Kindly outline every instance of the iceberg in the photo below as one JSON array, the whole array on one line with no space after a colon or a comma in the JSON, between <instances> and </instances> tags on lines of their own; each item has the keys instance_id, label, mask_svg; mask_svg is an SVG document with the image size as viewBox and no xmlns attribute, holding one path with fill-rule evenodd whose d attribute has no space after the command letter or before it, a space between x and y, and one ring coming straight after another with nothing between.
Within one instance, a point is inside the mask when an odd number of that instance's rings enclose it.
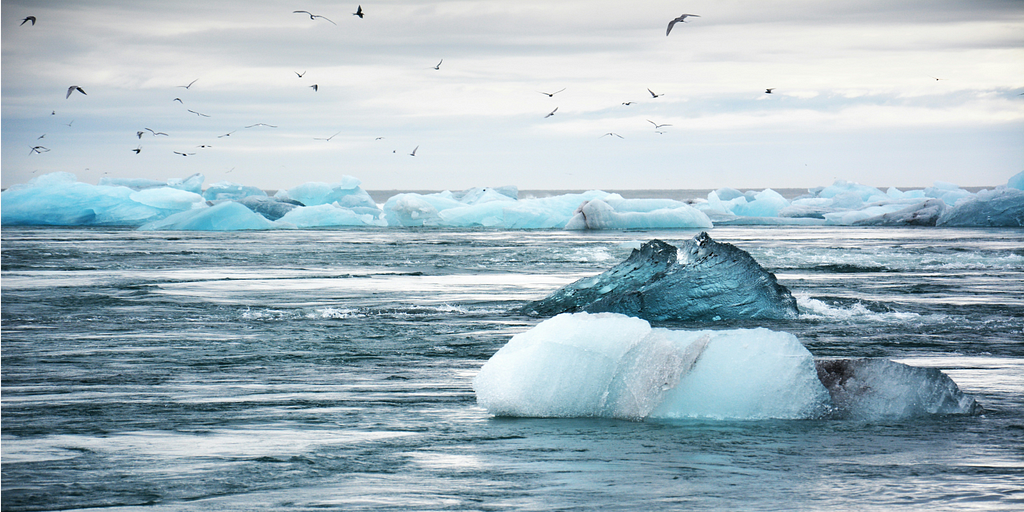
<instances>
[{"instance_id":1,"label":"iceberg","mask_svg":"<svg viewBox=\"0 0 1024 512\"><path fill-rule=\"evenodd\" d=\"M573 216L563 227L568 230L602 229L703 228L713 228L712 222L708 216L692 206L681 203L681 206L669 208L660 208L649 211L618 211L610 203L600 199L595 199L585 202L577 209ZM626 208L635 207L635 204L627 204Z\"/></svg>"},{"instance_id":2,"label":"iceberg","mask_svg":"<svg viewBox=\"0 0 1024 512\"><path fill-rule=\"evenodd\" d=\"M519 310L526 315L549 316L569 312L614 312L651 320L706 321L720 319L753 318L789 319L798 317L796 301L788 290L777 282L776 277L762 267L746 252L730 244L716 242L703 231L679 249L660 240L653 240L634 250L624 262L601 274L581 279L562 288L542 300L530 303Z\"/></svg>"},{"instance_id":3,"label":"iceberg","mask_svg":"<svg viewBox=\"0 0 1024 512\"><path fill-rule=\"evenodd\" d=\"M1024 191L1007 187L1001 187L992 191L984 190L973 196L958 200L955 205L943 211L936 222L936 226L961 227L1024 227Z\"/></svg>"},{"instance_id":4,"label":"iceberg","mask_svg":"<svg viewBox=\"0 0 1024 512\"><path fill-rule=\"evenodd\" d=\"M143 231L170 230L212 231L255 230L271 229L277 226L264 217L237 202L227 201L210 207L180 212L162 219L147 223L138 228Z\"/></svg>"},{"instance_id":5,"label":"iceberg","mask_svg":"<svg viewBox=\"0 0 1024 512\"><path fill-rule=\"evenodd\" d=\"M902 226L935 226L937 221L946 208L945 203L940 199L930 198L898 210L860 219L851 223L855 225Z\"/></svg>"},{"instance_id":6,"label":"iceberg","mask_svg":"<svg viewBox=\"0 0 1024 512\"><path fill-rule=\"evenodd\" d=\"M385 225L385 221L378 221L371 213L359 213L354 209L342 207L335 203L304 207L296 207L285 214L276 222L281 225L288 225L300 228L311 228L345 226L380 226Z\"/></svg>"},{"instance_id":7,"label":"iceberg","mask_svg":"<svg viewBox=\"0 0 1024 512\"><path fill-rule=\"evenodd\" d=\"M362 181L350 176L343 176L341 181L336 183L308 182L287 190L278 191L275 197L285 200L290 199L295 200L306 206L313 206L337 203L341 206L349 208L364 208L377 209L376 205L370 196L360 186Z\"/></svg>"},{"instance_id":8,"label":"iceberg","mask_svg":"<svg viewBox=\"0 0 1024 512\"><path fill-rule=\"evenodd\" d=\"M265 196L247 196L236 201L269 220L274 221L279 219L292 210L302 205L296 201L292 200L283 200L276 198L272 198Z\"/></svg>"},{"instance_id":9,"label":"iceberg","mask_svg":"<svg viewBox=\"0 0 1024 512\"><path fill-rule=\"evenodd\" d=\"M863 420L905 418L942 414L976 414L982 411L973 398L962 393L953 381L936 369L916 368L886 360L816 360L794 335L761 328L752 329L684 331L654 328L645 320L612 313L566 313L544 321L529 330L515 335L483 365L472 382L478 404L494 416L527 417L604 417L630 420L729 419L846 419Z\"/></svg>"},{"instance_id":10,"label":"iceberg","mask_svg":"<svg viewBox=\"0 0 1024 512\"><path fill-rule=\"evenodd\" d=\"M259 197L266 197L267 193L256 187L248 186L226 181L211 184L209 188L202 193L203 197L207 200L213 201L226 200L240 200L250 196Z\"/></svg>"}]
</instances>

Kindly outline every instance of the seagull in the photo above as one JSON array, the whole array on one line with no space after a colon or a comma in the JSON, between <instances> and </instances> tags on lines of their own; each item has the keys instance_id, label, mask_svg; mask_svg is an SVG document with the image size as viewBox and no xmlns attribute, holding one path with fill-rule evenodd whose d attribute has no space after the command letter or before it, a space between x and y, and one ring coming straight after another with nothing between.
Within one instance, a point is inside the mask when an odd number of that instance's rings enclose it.
<instances>
[{"instance_id":1,"label":"seagull","mask_svg":"<svg viewBox=\"0 0 1024 512\"><path fill-rule=\"evenodd\" d=\"M300 74L301 73L295 72L295 74L300 78L302 78L306 72L305 70L304 72Z\"/></svg>"},{"instance_id":2,"label":"seagull","mask_svg":"<svg viewBox=\"0 0 1024 512\"><path fill-rule=\"evenodd\" d=\"M183 104L182 100L181 99L176 97L176 98L173 99L172 102L175 101L176 101Z\"/></svg>"},{"instance_id":3,"label":"seagull","mask_svg":"<svg viewBox=\"0 0 1024 512\"><path fill-rule=\"evenodd\" d=\"M22 21L20 25L23 25L27 22L31 22L31 25L35 25L36 21L36 17L34 16L26 16Z\"/></svg>"},{"instance_id":4,"label":"seagull","mask_svg":"<svg viewBox=\"0 0 1024 512\"><path fill-rule=\"evenodd\" d=\"M665 93L659 94L657 94L652 91L649 88L647 89L654 99L655 98L665 95L663 94Z\"/></svg>"},{"instance_id":5,"label":"seagull","mask_svg":"<svg viewBox=\"0 0 1024 512\"><path fill-rule=\"evenodd\" d=\"M141 145L140 144L137 148L130 150L133 151L136 155L140 153L142 148L141 149Z\"/></svg>"},{"instance_id":6,"label":"seagull","mask_svg":"<svg viewBox=\"0 0 1024 512\"><path fill-rule=\"evenodd\" d=\"M945 80L944 78L940 78L932 76L929 75L929 76L937 81L944 80Z\"/></svg>"},{"instance_id":7,"label":"seagull","mask_svg":"<svg viewBox=\"0 0 1024 512\"><path fill-rule=\"evenodd\" d=\"M201 145L195 147L199 148L212 148L212 146L203 144L205 145Z\"/></svg>"},{"instance_id":8,"label":"seagull","mask_svg":"<svg viewBox=\"0 0 1024 512\"><path fill-rule=\"evenodd\" d=\"M418 146L416 146L412 152L410 153L410 157L411 156L415 157L416 155L416 151L418 150Z\"/></svg>"},{"instance_id":9,"label":"seagull","mask_svg":"<svg viewBox=\"0 0 1024 512\"><path fill-rule=\"evenodd\" d=\"M219 135L218 138L228 137L229 136L237 130L233 130L235 131L232 131L222 135Z\"/></svg>"},{"instance_id":10,"label":"seagull","mask_svg":"<svg viewBox=\"0 0 1024 512\"><path fill-rule=\"evenodd\" d=\"M30 148L30 155L33 153L41 153L50 151L51 150L47 148L42 146L35 146Z\"/></svg>"},{"instance_id":11,"label":"seagull","mask_svg":"<svg viewBox=\"0 0 1024 512\"><path fill-rule=\"evenodd\" d=\"M316 15L304 10L296 10L298 11L293 11L293 13L302 13L307 14L309 15L311 20L315 20L317 18L321 18L335 25L336 25L336 23L322 15Z\"/></svg>"},{"instance_id":12,"label":"seagull","mask_svg":"<svg viewBox=\"0 0 1024 512\"><path fill-rule=\"evenodd\" d=\"M182 156L186 156L195 155L195 153L186 153L174 151L174 153Z\"/></svg>"},{"instance_id":13,"label":"seagull","mask_svg":"<svg viewBox=\"0 0 1024 512\"><path fill-rule=\"evenodd\" d=\"M272 128L277 128L277 126L264 123L258 123L244 127L246 128L250 128L260 126L264 126Z\"/></svg>"},{"instance_id":14,"label":"seagull","mask_svg":"<svg viewBox=\"0 0 1024 512\"><path fill-rule=\"evenodd\" d=\"M544 91L537 91L540 92L542 94L544 94L550 97L553 97L554 95L559 93L565 90L565 88L564 88L560 90L552 93L542 92Z\"/></svg>"},{"instance_id":15,"label":"seagull","mask_svg":"<svg viewBox=\"0 0 1024 512\"><path fill-rule=\"evenodd\" d=\"M158 132L148 128L145 128L145 130L150 131L154 136L161 135L168 136L168 134L163 132Z\"/></svg>"},{"instance_id":16,"label":"seagull","mask_svg":"<svg viewBox=\"0 0 1024 512\"><path fill-rule=\"evenodd\" d=\"M441 64L443 61L443 59L442 58L439 62L433 69L438 70L440 69Z\"/></svg>"},{"instance_id":17,"label":"seagull","mask_svg":"<svg viewBox=\"0 0 1024 512\"><path fill-rule=\"evenodd\" d=\"M634 102L630 101L627 101L629 102L622 102L622 105L628 106L632 104Z\"/></svg>"},{"instance_id":18,"label":"seagull","mask_svg":"<svg viewBox=\"0 0 1024 512\"><path fill-rule=\"evenodd\" d=\"M74 121L74 118L73 120L66 124L66 126L67 126L71 127Z\"/></svg>"},{"instance_id":19,"label":"seagull","mask_svg":"<svg viewBox=\"0 0 1024 512\"><path fill-rule=\"evenodd\" d=\"M546 115L545 118L547 118L553 116L558 109L558 107L556 107L556 108Z\"/></svg>"},{"instance_id":20,"label":"seagull","mask_svg":"<svg viewBox=\"0 0 1024 512\"><path fill-rule=\"evenodd\" d=\"M198 116L205 117L210 117L210 116L199 112L188 109L188 112L195 114Z\"/></svg>"},{"instance_id":21,"label":"seagull","mask_svg":"<svg viewBox=\"0 0 1024 512\"><path fill-rule=\"evenodd\" d=\"M310 86L315 92L318 91L318 84L314 84Z\"/></svg>"},{"instance_id":22,"label":"seagull","mask_svg":"<svg viewBox=\"0 0 1024 512\"><path fill-rule=\"evenodd\" d=\"M358 18L362 18L364 17L364 13L361 7L361 5L359 5L356 12L352 14L354 15L360 17Z\"/></svg>"},{"instance_id":23,"label":"seagull","mask_svg":"<svg viewBox=\"0 0 1024 512\"><path fill-rule=\"evenodd\" d=\"M315 138L312 140L322 140L329 141L333 139L336 136L341 133L340 131L327 138Z\"/></svg>"},{"instance_id":24,"label":"seagull","mask_svg":"<svg viewBox=\"0 0 1024 512\"><path fill-rule=\"evenodd\" d=\"M53 111L52 110L51 115L55 115L55 111Z\"/></svg>"},{"instance_id":25,"label":"seagull","mask_svg":"<svg viewBox=\"0 0 1024 512\"><path fill-rule=\"evenodd\" d=\"M776 88L766 88L765 93L768 94L772 94L772 91Z\"/></svg>"},{"instance_id":26,"label":"seagull","mask_svg":"<svg viewBox=\"0 0 1024 512\"><path fill-rule=\"evenodd\" d=\"M690 17L700 17L699 15L691 14L683 14L678 17L670 21L668 24L666 32L666 36L668 36L674 26L678 22L685 22L685 18Z\"/></svg>"},{"instance_id":27,"label":"seagull","mask_svg":"<svg viewBox=\"0 0 1024 512\"><path fill-rule=\"evenodd\" d=\"M38 139L36 140L42 139L44 138L46 134L45 133L40 136L36 138Z\"/></svg>"},{"instance_id":28,"label":"seagull","mask_svg":"<svg viewBox=\"0 0 1024 512\"><path fill-rule=\"evenodd\" d=\"M659 124L654 122L654 121L649 120L647 121L654 125L656 130L659 129L664 126L673 126L670 124Z\"/></svg>"},{"instance_id":29,"label":"seagull","mask_svg":"<svg viewBox=\"0 0 1024 512\"><path fill-rule=\"evenodd\" d=\"M138 139L141 139L142 135L144 135L145 132L143 131L137 131L137 135Z\"/></svg>"},{"instance_id":30,"label":"seagull","mask_svg":"<svg viewBox=\"0 0 1024 512\"><path fill-rule=\"evenodd\" d=\"M620 135L612 132L609 132L605 134L600 137L609 136L613 136L617 137L621 139L623 139L625 138Z\"/></svg>"},{"instance_id":31,"label":"seagull","mask_svg":"<svg viewBox=\"0 0 1024 512\"><path fill-rule=\"evenodd\" d=\"M75 85L73 85L68 88L66 96L66 99L69 98L72 93L76 91L76 90L84 95L87 95L83 89L79 86Z\"/></svg>"},{"instance_id":32,"label":"seagull","mask_svg":"<svg viewBox=\"0 0 1024 512\"><path fill-rule=\"evenodd\" d=\"M190 87L199 79L195 79L187 85L181 86L176 86L178 87L187 88L185 89L190 89Z\"/></svg>"},{"instance_id":33,"label":"seagull","mask_svg":"<svg viewBox=\"0 0 1024 512\"><path fill-rule=\"evenodd\" d=\"M377 141L375 140L381 140L385 138L383 137L377 137L373 140Z\"/></svg>"}]
</instances>

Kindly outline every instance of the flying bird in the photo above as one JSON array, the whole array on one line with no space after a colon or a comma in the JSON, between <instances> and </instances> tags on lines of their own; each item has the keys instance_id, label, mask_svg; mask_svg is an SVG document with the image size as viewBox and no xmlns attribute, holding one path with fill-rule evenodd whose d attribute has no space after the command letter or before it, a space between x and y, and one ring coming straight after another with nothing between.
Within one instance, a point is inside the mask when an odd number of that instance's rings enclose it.
<instances>
[{"instance_id":1,"label":"flying bird","mask_svg":"<svg viewBox=\"0 0 1024 512\"><path fill-rule=\"evenodd\" d=\"M443 62L443 57L439 62L439 63L432 69L439 70L442 62Z\"/></svg>"},{"instance_id":2,"label":"flying bird","mask_svg":"<svg viewBox=\"0 0 1024 512\"><path fill-rule=\"evenodd\" d=\"M940 78L928 75L932 78L937 81L944 80L945 80L944 78Z\"/></svg>"},{"instance_id":3,"label":"flying bird","mask_svg":"<svg viewBox=\"0 0 1024 512\"><path fill-rule=\"evenodd\" d=\"M318 91L318 84L314 84L310 86L315 92Z\"/></svg>"},{"instance_id":4,"label":"flying bird","mask_svg":"<svg viewBox=\"0 0 1024 512\"><path fill-rule=\"evenodd\" d=\"M188 109L188 112L195 114L198 116L205 117L210 117L210 116L199 112Z\"/></svg>"},{"instance_id":5,"label":"flying bird","mask_svg":"<svg viewBox=\"0 0 1024 512\"><path fill-rule=\"evenodd\" d=\"M630 101L627 101L629 102L622 102L622 105L628 106L632 104L634 102Z\"/></svg>"},{"instance_id":6,"label":"flying bird","mask_svg":"<svg viewBox=\"0 0 1024 512\"><path fill-rule=\"evenodd\" d=\"M203 144L204 145L195 146L198 148L212 148L212 146Z\"/></svg>"},{"instance_id":7,"label":"flying bird","mask_svg":"<svg viewBox=\"0 0 1024 512\"><path fill-rule=\"evenodd\" d=\"M42 139L44 138L46 134L45 133L40 136L36 138L38 139L36 140Z\"/></svg>"},{"instance_id":8,"label":"flying bird","mask_svg":"<svg viewBox=\"0 0 1024 512\"><path fill-rule=\"evenodd\" d=\"M264 126L272 128L277 128L277 126L264 123L258 123L244 127L247 128L251 128L259 126Z\"/></svg>"},{"instance_id":9,"label":"flying bird","mask_svg":"<svg viewBox=\"0 0 1024 512\"><path fill-rule=\"evenodd\" d=\"M356 12L352 14L354 15L360 17L358 18L362 18L364 17L364 13L361 7L361 5L359 5Z\"/></svg>"},{"instance_id":10,"label":"flying bird","mask_svg":"<svg viewBox=\"0 0 1024 512\"><path fill-rule=\"evenodd\" d=\"M302 78L306 72L307 71L305 71L300 74L301 73L295 72L295 74L300 78Z\"/></svg>"},{"instance_id":11,"label":"flying bird","mask_svg":"<svg viewBox=\"0 0 1024 512\"><path fill-rule=\"evenodd\" d=\"M137 156L141 151L141 146L140 144L137 148L130 150L133 151Z\"/></svg>"},{"instance_id":12,"label":"flying bird","mask_svg":"<svg viewBox=\"0 0 1024 512\"><path fill-rule=\"evenodd\" d=\"M47 148L42 146L35 146L30 148L30 155L33 153L42 153L50 151L51 150Z\"/></svg>"},{"instance_id":13,"label":"flying bird","mask_svg":"<svg viewBox=\"0 0 1024 512\"><path fill-rule=\"evenodd\" d=\"M83 89L79 86L75 85L73 85L68 88L66 96L66 99L70 97L70 96L73 92L77 91L83 94L83 95L87 95Z\"/></svg>"},{"instance_id":14,"label":"flying bird","mask_svg":"<svg viewBox=\"0 0 1024 512\"><path fill-rule=\"evenodd\" d=\"M309 15L311 20L315 20L317 18L321 18L335 25L336 25L336 23L322 15L316 15L304 10L296 10L298 11L293 11L293 13L302 13L307 14Z\"/></svg>"},{"instance_id":15,"label":"flying bird","mask_svg":"<svg viewBox=\"0 0 1024 512\"><path fill-rule=\"evenodd\" d=\"M550 97L553 97L554 95L559 93L565 90L565 88L562 89L551 93L540 91L537 92L541 92L539 93L544 94Z\"/></svg>"},{"instance_id":16,"label":"flying bird","mask_svg":"<svg viewBox=\"0 0 1024 512\"><path fill-rule=\"evenodd\" d=\"M74 119L72 120L68 123L65 125L71 127L74 121Z\"/></svg>"},{"instance_id":17,"label":"flying bird","mask_svg":"<svg viewBox=\"0 0 1024 512\"><path fill-rule=\"evenodd\" d=\"M600 137L609 136L613 136L617 137L621 139L623 139L625 138L620 135L612 132L609 132L605 134Z\"/></svg>"},{"instance_id":18,"label":"flying bird","mask_svg":"<svg viewBox=\"0 0 1024 512\"><path fill-rule=\"evenodd\" d=\"M219 135L218 138L228 137L229 136L237 130L233 130L235 131L232 131L222 135Z\"/></svg>"},{"instance_id":19,"label":"flying bird","mask_svg":"<svg viewBox=\"0 0 1024 512\"><path fill-rule=\"evenodd\" d=\"M772 91L776 88L766 88L765 93L768 94L772 94Z\"/></svg>"},{"instance_id":20,"label":"flying bird","mask_svg":"<svg viewBox=\"0 0 1024 512\"><path fill-rule=\"evenodd\" d=\"M654 121L648 120L652 125L653 124L656 130L659 129L664 126L673 126L670 124L659 124L654 122Z\"/></svg>"},{"instance_id":21,"label":"flying bird","mask_svg":"<svg viewBox=\"0 0 1024 512\"><path fill-rule=\"evenodd\" d=\"M668 24L666 32L666 36L668 36L675 24L681 22L685 22L685 18L690 17L700 17L699 15L691 14L683 14L678 17L670 21Z\"/></svg>"},{"instance_id":22,"label":"flying bird","mask_svg":"<svg viewBox=\"0 0 1024 512\"><path fill-rule=\"evenodd\" d=\"M188 156L195 155L195 153L186 153L174 151L174 153L183 156Z\"/></svg>"},{"instance_id":23,"label":"flying bird","mask_svg":"<svg viewBox=\"0 0 1024 512\"><path fill-rule=\"evenodd\" d=\"M329 141L342 132L340 132L340 131L327 138L315 138L312 140L322 140Z\"/></svg>"},{"instance_id":24,"label":"flying bird","mask_svg":"<svg viewBox=\"0 0 1024 512\"><path fill-rule=\"evenodd\" d=\"M145 132L143 131L137 131L137 135L138 139L141 139L142 135L144 135Z\"/></svg>"},{"instance_id":25,"label":"flying bird","mask_svg":"<svg viewBox=\"0 0 1024 512\"><path fill-rule=\"evenodd\" d=\"M664 95L664 93L660 94L657 94L655 93L650 89L649 88L647 89L652 96L652 98L656 98Z\"/></svg>"},{"instance_id":26,"label":"flying bird","mask_svg":"<svg viewBox=\"0 0 1024 512\"><path fill-rule=\"evenodd\" d=\"M545 118L547 118L553 116L558 109L558 107L556 107L556 108L546 115Z\"/></svg>"},{"instance_id":27,"label":"flying bird","mask_svg":"<svg viewBox=\"0 0 1024 512\"><path fill-rule=\"evenodd\" d=\"M418 150L418 146L416 146L412 152L411 151L410 156L416 156L416 151Z\"/></svg>"},{"instance_id":28,"label":"flying bird","mask_svg":"<svg viewBox=\"0 0 1024 512\"><path fill-rule=\"evenodd\" d=\"M34 16L26 16L22 21L20 25L24 25L27 22L31 22L31 25L34 26L36 22L36 17Z\"/></svg>"},{"instance_id":29,"label":"flying bird","mask_svg":"<svg viewBox=\"0 0 1024 512\"><path fill-rule=\"evenodd\" d=\"M176 101L183 104L182 100L181 99L176 97L176 98L173 99L172 102L175 101Z\"/></svg>"},{"instance_id":30,"label":"flying bird","mask_svg":"<svg viewBox=\"0 0 1024 512\"><path fill-rule=\"evenodd\" d=\"M180 86L176 86L178 87L187 88L185 89L190 89L190 87L199 79L195 79L187 85Z\"/></svg>"},{"instance_id":31,"label":"flying bird","mask_svg":"<svg viewBox=\"0 0 1024 512\"><path fill-rule=\"evenodd\" d=\"M150 132L155 136L161 135L168 136L168 134L163 132L158 132L148 128L146 128L144 129Z\"/></svg>"}]
</instances>

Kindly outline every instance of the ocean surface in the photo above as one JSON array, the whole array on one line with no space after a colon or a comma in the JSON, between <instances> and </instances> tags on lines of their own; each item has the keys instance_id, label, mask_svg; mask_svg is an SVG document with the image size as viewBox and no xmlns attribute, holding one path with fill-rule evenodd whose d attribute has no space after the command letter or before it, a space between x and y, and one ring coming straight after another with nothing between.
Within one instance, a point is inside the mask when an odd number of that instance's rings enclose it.
<instances>
[{"instance_id":1,"label":"ocean surface","mask_svg":"<svg viewBox=\"0 0 1024 512\"><path fill-rule=\"evenodd\" d=\"M714 239L744 248L796 295L801 312L798 320L655 324L674 329L763 327L795 334L816 357L873 357L940 369L983 406L984 414L888 420L654 421L494 418L477 405L471 382L483 363L512 337L543 320L509 312L583 276L597 274L623 261L638 244L657 238L679 246L696 231L528 231L425 229L278 230L255 232L142 232L124 229L5 227L2 231L2 510L575 510L1021 510L1024 506L1024 229L802 227L720 227L708 231Z\"/></svg>"}]
</instances>

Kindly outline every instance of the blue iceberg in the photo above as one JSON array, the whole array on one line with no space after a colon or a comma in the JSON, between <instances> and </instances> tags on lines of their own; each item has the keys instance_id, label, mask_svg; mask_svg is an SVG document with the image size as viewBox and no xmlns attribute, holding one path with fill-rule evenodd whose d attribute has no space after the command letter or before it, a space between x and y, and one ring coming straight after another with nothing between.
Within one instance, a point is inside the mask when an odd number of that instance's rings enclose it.
<instances>
[{"instance_id":1,"label":"blue iceberg","mask_svg":"<svg viewBox=\"0 0 1024 512\"><path fill-rule=\"evenodd\" d=\"M634 250L624 262L601 274L581 279L558 290L545 298L522 307L520 311L528 315L547 316L570 312L612 312L652 320L708 321L712 320L747 318L789 319L798 317L797 304L790 291L778 283L774 275L763 268L746 252L730 244L716 242L703 231L679 249L660 240L653 240Z\"/></svg>"}]
</instances>

